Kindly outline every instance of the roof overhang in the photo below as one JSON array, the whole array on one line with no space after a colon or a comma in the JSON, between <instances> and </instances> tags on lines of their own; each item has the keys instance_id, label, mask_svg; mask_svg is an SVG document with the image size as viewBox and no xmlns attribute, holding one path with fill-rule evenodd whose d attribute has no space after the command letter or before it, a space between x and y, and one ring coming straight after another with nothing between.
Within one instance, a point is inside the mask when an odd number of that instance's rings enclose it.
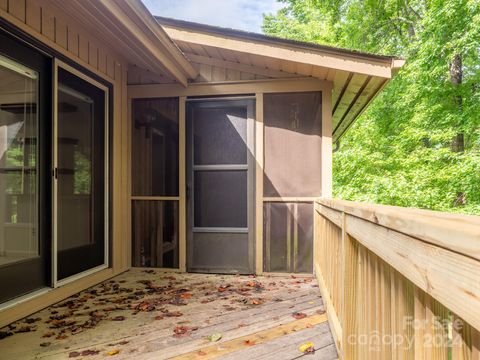
<instances>
[{"instance_id":1,"label":"roof overhang","mask_svg":"<svg viewBox=\"0 0 480 360\"><path fill-rule=\"evenodd\" d=\"M114 48L130 64L139 66L154 73L167 74L186 87L189 79L197 77L197 71L151 14L145 7L140 0L97 0L93 1L77 0L53 0L51 1L80 24L84 25L97 38L106 44L114 44Z\"/></svg>"},{"instance_id":2,"label":"roof overhang","mask_svg":"<svg viewBox=\"0 0 480 360\"><path fill-rule=\"evenodd\" d=\"M242 69L254 68L256 72L270 77L307 76L333 82L332 104L333 120L333 140L338 140L346 130L394 75L404 65L404 60L395 57L371 54L308 43L271 37L259 34L164 18L156 16L157 20L188 58L194 62L200 62L220 66Z\"/></svg>"}]
</instances>

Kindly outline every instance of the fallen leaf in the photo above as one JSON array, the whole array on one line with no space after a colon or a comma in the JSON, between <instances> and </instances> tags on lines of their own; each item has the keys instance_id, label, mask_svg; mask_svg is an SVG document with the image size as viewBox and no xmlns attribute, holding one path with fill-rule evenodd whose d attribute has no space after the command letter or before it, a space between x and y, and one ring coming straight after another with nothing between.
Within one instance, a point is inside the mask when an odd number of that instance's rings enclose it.
<instances>
[{"instance_id":1,"label":"fallen leaf","mask_svg":"<svg viewBox=\"0 0 480 360\"><path fill-rule=\"evenodd\" d=\"M199 350L198 352L197 350L197 355L202 356L208 355L207 354L207 353L203 351Z\"/></svg>"},{"instance_id":2,"label":"fallen leaf","mask_svg":"<svg viewBox=\"0 0 480 360\"><path fill-rule=\"evenodd\" d=\"M211 342L215 342L219 341L222 337L222 334L220 333L215 333L211 335L206 338Z\"/></svg>"},{"instance_id":3,"label":"fallen leaf","mask_svg":"<svg viewBox=\"0 0 480 360\"><path fill-rule=\"evenodd\" d=\"M113 318L112 317L112 321L124 321L125 319L125 317L123 316L117 316Z\"/></svg>"},{"instance_id":4,"label":"fallen leaf","mask_svg":"<svg viewBox=\"0 0 480 360\"><path fill-rule=\"evenodd\" d=\"M25 319L25 323L30 324L32 324L33 323L41 320L41 318L37 317L39 318L29 318Z\"/></svg>"},{"instance_id":5,"label":"fallen leaf","mask_svg":"<svg viewBox=\"0 0 480 360\"><path fill-rule=\"evenodd\" d=\"M184 316L182 315L184 314L179 311L174 311L172 312L166 312L164 315L168 317L177 317Z\"/></svg>"},{"instance_id":6,"label":"fallen leaf","mask_svg":"<svg viewBox=\"0 0 480 360\"><path fill-rule=\"evenodd\" d=\"M311 353L315 351L314 348L314 344L311 342L307 342L299 346L299 351L303 353Z\"/></svg>"},{"instance_id":7,"label":"fallen leaf","mask_svg":"<svg viewBox=\"0 0 480 360\"><path fill-rule=\"evenodd\" d=\"M43 347L47 347L51 345L51 342L44 342L39 344L41 345L39 346Z\"/></svg>"},{"instance_id":8,"label":"fallen leaf","mask_svg":"<svg viewBox=\"0 0 480 360\"><path fill-rule=\"evenodd\" d=\"M181 296L180 297L184 299L190 299L192 297L191 293L183 293L179 295Z\"/></svg>"},{"instance_id":9,"label":"fallen leaf","mask_svg":"<svg viewBox=\"0 0 480 360\"><path fill-rule=\"evenodd\" d=\"M223 285L217 288L219 289L216 289L220 292L224 292L225 291L232 286L229 284L225 284L227 285Z\"/></svg>"},{"instance_id":10,"label":"fallen leaf","mask_svg":"<svg viewBox=\"0 0 480 360\"><path fill-rule=\"evenodd\" d=\"M16 333L23 333L27 332L36 331L36 326L23 326L21 327L14 332Z\"/></svg>"},{"instance_id":11,"label":"fallen leaf","mask_svg":"<svg viewBox=\"0 0 480 360\"><path fill-rule=\"evenodd\" d=\"M164 316L162 315L158 315L157 317L156 315L154 319L157 320L163 320L164 318Z\"/></svg>"},{"instance_id":12,"label":"fallen leaf","mask_svg":"<svg viewBox=\"0 0 480 360\"><path fill-rule=\"evenodd\" d=\"M0 331L0 340L13 335L13 333L11 332Z\"/></svg>"},{"instance_id":13,"label":"fallen leaf","mask_svg":"<svg viewBox=\"0 0 480 360\"><path fill-rule=\"evenodd\" d=\"M73 358L77 357L81 355L81 353L74 351L69 353L69 358Z\"/></svg>"},{"instance_id":14,"label":"fallen leaf","mask_svg":"<svg viewBox=\"0 0 480 360\"><path fill-rule=\"evenodd\" d=\"M174 337L179 337L186 336L190 334L190 332L195 331L199 328L197 327L191 327L185 326L181 325L183 326L178 326L174 328Z\"/></svg>"},{"instance_id":15,"label":"fallen leaf","mask_svg":"<svg viewBox=\"0 0 480 360\"><path fill-rule=\"evenodd\" d=\"M302 319L308 316L304 313L298 312L294 312L292 315L295 319L300 320L298 319Z\"/></svg>"},{"instance_id":16,"label":"fallen leaf","mask_svg":"<svg viewBox=\"0 0 480 360\"><path fill-rule=\"evenodd\" d=\"M325 314L325 310L317 310L316 313L320 315L321 315Z\"/></svg>"},{"instance_id":17,"label":"fallen leaf","mask_svg":"<svg viewBox=\"0 0 480 360\"><path fill-rule=\"evenodd\" d=\"M151 311L155 310L155 305L152 304L148 302L145 301L135 306L135 309L141 311Z\"/></svg>"},{"instance_id":18,"label":"fallen leaf","mask_svg":"<svg viewBox=\"0 0 480 360\"><path fill-rule=\"evenodd\" d=\"M85 350L81 352L81 356L85 356L96 355L101 351L98 350Z\"/></svg>"},{"instance_id":19,"label":"fallen leaf","mask_svg":"<svg viewBox=\"0 0 480 360\"><path fill-rule=\"evenodd\" d=\"M251 346L255 345L255 341L253 340L244 340L243 344L247 346Z\"/></svg>"},{"instance_id":20,"label":"fallen leaf","mask_svg":"<svg viewBox=\"0 0 480 360\"><path fill-rule=\"evenodd\" d=\"M177 306L183 306L187 305L187 302L183 301L185 300L179 297L176 297L169 301L169 304Z\"/></svg>"},{"instance_id":21,"label":"fallen leaf","mask_svg":"<svg viewBox=\"0 0 480 360\"><path fill-rule=\"evenodd\" d=\"M109 356L113 356L119 354L120 350L118 349L113 349L109 351L106 354Z\"/></svg>"}]
</instances>

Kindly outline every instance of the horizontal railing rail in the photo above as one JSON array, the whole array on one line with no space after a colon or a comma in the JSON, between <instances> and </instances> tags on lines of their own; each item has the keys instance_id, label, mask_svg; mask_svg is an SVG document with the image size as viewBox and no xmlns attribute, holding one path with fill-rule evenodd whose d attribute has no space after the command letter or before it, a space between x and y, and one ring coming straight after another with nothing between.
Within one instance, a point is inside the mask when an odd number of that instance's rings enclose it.
<instances>
[{"instance_id":1,"label":"horizontal railing rail","mask_svg":"<svg viewBox=\"0 0 480 360\"><path fill-rule=\"evenodd\" d=\"M346 359L387 359L394 358L417 359L480 359L480 217L389 206L364 204L332 199L318 199L315 204L315 268L340 357Z\"/></svg>"}]
</instances>

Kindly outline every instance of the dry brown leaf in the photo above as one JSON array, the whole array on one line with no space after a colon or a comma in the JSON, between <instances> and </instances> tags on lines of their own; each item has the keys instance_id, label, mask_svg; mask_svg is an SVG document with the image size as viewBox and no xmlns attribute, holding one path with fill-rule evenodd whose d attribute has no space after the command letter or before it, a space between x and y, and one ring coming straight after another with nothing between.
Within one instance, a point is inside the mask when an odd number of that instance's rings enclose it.
<instances>
[{"instance_id":1,"label":"dry brown leaf","mask_svg":"<svg viewBox=\"0 0 480 360\"><path fill-rule=\"evenodd\" d=\"M125 319L125 317L123 316L117 316L113 318L112 317L112 321L124 321Z\"/></svg>"},{"instance_id":2,"label":"dry brown leaf","mask_svg":"<svg viewBox=\"0 0 480 360\"><path fill-rule=\"evenodd\" d=\"M292 314L292 318L293 317L298 320L306 317L308 316L304 313L299 312L295 312Z\"/></svg>"}]
</instances>

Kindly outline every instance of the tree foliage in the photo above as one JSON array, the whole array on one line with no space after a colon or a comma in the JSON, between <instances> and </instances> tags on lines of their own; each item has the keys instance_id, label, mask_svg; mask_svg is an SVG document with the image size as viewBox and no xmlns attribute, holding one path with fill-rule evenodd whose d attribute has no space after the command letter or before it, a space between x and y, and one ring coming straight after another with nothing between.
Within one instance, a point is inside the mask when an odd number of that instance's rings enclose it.
<instances>
[{"instance_id":1,"label":"tree foliage","mask_svg":"<svg viewBox=\"0 0 480 360\"><path fill-rule=\"evenodd\" d=\"M334 153L334 196L345 199L457 212L480 214L480 0L282 0L285 6L275 14L264 16L263 32L271 35L370 52L400 56L408 60L403 68L341 139L340 150Z\"/></svg>"}]
</instances>

